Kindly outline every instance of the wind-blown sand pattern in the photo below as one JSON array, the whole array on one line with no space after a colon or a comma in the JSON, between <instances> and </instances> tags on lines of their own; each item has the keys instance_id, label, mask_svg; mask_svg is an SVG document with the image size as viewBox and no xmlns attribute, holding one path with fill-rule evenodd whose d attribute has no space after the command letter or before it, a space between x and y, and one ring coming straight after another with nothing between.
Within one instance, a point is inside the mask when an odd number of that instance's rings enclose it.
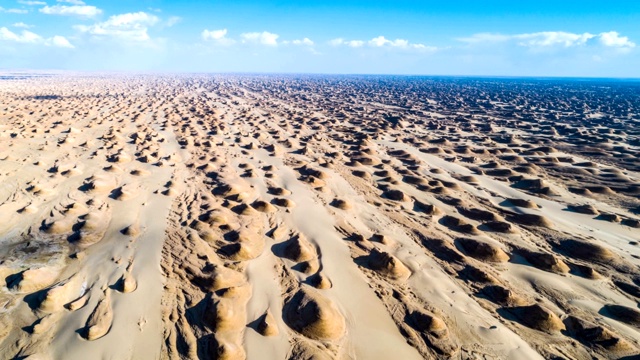
<instances>
[{"instance_id":1,"label":"wind-blown sand pattern","mask_svg":"<svg viewBox=\"0 0 640 360\"><path fill-rule=\"evenodd\" d=\"M89 358L138 359L334 359L620 359L640 353L640 107L633 84L374 77L94 76L11 77L0 81L0 286L0 359L84 359Z\"/></svg>"}]
</instances>

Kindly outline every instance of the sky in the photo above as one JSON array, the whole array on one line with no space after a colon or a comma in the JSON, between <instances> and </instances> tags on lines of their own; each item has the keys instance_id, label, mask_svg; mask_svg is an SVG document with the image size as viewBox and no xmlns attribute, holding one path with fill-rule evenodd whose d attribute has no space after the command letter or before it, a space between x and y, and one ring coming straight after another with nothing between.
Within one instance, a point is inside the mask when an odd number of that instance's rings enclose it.
<instances>
[{"instance_id":1,"label":"sky","mask_svg":"<svg viewBox=\"0 0 640 360\"><path fill-rule=\"evenodd\" d=\"M0 0L0 70L69 70L73 71L299 73L513 76L607 77L640 78L640 1L630 0L604 1L545 0L531 1L478 0L396 1L362 0L253 1L85 0Z\"/></svg>"}]
</instances>

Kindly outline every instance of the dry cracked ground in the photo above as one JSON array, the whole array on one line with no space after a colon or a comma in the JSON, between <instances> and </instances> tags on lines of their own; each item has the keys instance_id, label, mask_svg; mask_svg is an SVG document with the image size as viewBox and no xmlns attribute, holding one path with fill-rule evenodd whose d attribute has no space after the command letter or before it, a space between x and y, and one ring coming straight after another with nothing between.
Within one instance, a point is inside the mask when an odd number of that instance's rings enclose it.
<instances>
[{"instance_id":1,"label":"dry cracked ground","mask_svg":"<svg viewBox=\"0 0 640 360\"><path fill-rule=\"evenodd\" d=\"M525 359L633 359L640 351L640 155L640 107L637 84L563 83L537 81L368 77L166 76L3 76L0 81L0 359Z\"/></svg>"}]
</instances>

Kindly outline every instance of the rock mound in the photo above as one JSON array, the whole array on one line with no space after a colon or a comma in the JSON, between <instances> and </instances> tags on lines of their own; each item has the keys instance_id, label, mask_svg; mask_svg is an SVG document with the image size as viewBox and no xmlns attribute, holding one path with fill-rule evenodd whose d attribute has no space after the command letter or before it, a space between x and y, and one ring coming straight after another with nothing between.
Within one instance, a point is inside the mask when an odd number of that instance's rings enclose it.
<instances>
[{"instance_id":1,"label":"rock mound","mask_svg":"<svg viewBox=\"0 0 640 360\"><path fill-rule=\"evenodd\" d=\"M533 305L510 308L509 311L515 315L520 321L520 322L529 327L537 330L549 333L555 333L565 329L565 325L557 315L539 304L535 304Z\"/></svg>"},{"instance_id":2,"label":"rock mound","mask_svg":"<svg viewBox=\"0 0 640 360\"><path fill-rule=\"evenodd\" d=\"M492 244L474 239L468 238L458 238L456 241L460 246L464 252L470 256L483 261L496 262L505 262L509 260L509 256L500 248Z\"/></svg>"},{"instance_id":3,"label":"rock mound","mask_svg":"<svg viewBox=\"0 0 640 360\"><path fill-rule=\"evenodd\" d=\"M370 268L394 280L400 280L407 279L411 275L411 271L398 259L392 255L386 252L382 252L374 248L371 252L368 258L368 264Z\"/></svg>"},{"instance_id":4,"label":"rock mound","mask_svg":"<svg viewBox=\"0 0 640 360\"><path fill-rule=\"evenodd\" d=\"M301 289L285 303L283 311L283 319L288 326L294 330L311 339L318 340L336 340L340 338L344 335L346 327L345 319L333 302L311 289Z\"/></svg>"}]
</instances>

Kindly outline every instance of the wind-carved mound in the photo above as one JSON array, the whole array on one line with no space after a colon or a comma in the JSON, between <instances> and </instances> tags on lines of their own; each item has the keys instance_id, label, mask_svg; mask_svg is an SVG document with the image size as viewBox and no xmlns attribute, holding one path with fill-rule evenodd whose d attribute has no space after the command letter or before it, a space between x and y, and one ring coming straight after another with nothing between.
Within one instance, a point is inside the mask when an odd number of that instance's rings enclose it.
<instances>
[{"instance_id":1,"label":"wind-carved mound","mask_svg":"<svg viewBox=\"0 0 640 360\"><path fill-rule=\"evenodd\" d=\"M256 200L251 206L255 209L260 212L267 213L272 213L277 211L277 208L271 204L265 201L261 200Z\"/></svg>"},{"instance_id":2,"label":"wind-carved mound","mask_svg":"<svg viewBox=\"0 0 640 360\"><path fill-rule=\"evenodd\" d=\"M53 284L60 273L60 269L57 268L44 266L44 267L28 269L16 275L11 280L7 282L7 287L12 291L19 293L28 293L37 291L45 288Z\"/></svg>"},{"instance_id":3,"label":"wind-carved mound","mask_svg":"<svg viewBox=\"0 0 640 360\"><path fill-rule=\"evenodd\" d=\"M218 298L220 299L209 298L207 301L204 319L205 324L216 332L224 332L229 331L233 332L240 331L244 328L246 321L246 314L238 302L233 299Z\"/></svg>"},{"instance_id":4,"label":"wind-carved mound","mask_svg":"<svg viewBox=\"0 0 640 360\"><path fill-rule=\"evenodd\" d=\"M547 253L535 252L526 250L521 252L523 257L530 263L535 267L540 269L546 271L557 273L568 273L570 269L562 260L551 254Z\"/></svg>"},{"instance_id":5,"label":"wind-carved mound","mask_svg":"<svg viewBox=\"0 0 640 360\"><path fill-rule=\"evenodd\" d=\"M219 360L242 360L246 359L246 354L242 346L231 342L219 339L215 335L209 345L209 353L212 354L212 358Z\"/></svg>"},{"instance_id":6,"label":"wind-carved mound","mask_svg":"<svg viewBox=\"0 0 640 360\"><path fill-rule=\"evenodd\" d=\"M348 210L352 208L352 204L349 202L345 200L341 199L334 199L331 203L331 205L339 209L344 210Z\"/></svg>"},{"instance_id":7,"label":"wind-carved mound","mask_svg":"<svg viewBox=\"0 0 640 360\"><path fill-rule=\"evenodd\" d=\"M116 200L123 201L125 201L135 197L138 191L138 190L133 187L129 185L124 185L122 186L117 188L112 191L110 197Z\"/></svg>"},{"instance_id":8,"label":"wind-carved mound","mask_svg":"<svg viewBox=\"0 0 640 360\"><path fill-rule=\"evenodd\" d=\"M353 172L352 170L352 175L363 179L370 180L372 177L370 173L366 171L360 170L354 170Z\"/></svg>"},{"instance_id":9,"label":"wind-carved mound","mask_svg":"<svg viewBox=\"0 0 640 360\"><path fill-rule=\"evenodd\" d=\"M595 345L603 348L609 351L628 351L634 348L617 334L600 325L597 325L570 315L564 322L570 335L584 344L591 346Z\"/></svg>"},{"instance_id":10,"label":"wind-carved mound","mask_svg":"<svg viewBox=\"0 0 640 360\"><path fill-rule=\"evenodd\" d=\"M533 304L535 305L516 307L508 309L511 313L515 315L521 323L531 328L548 333L553 333L561 331L565 329L565 326L561 319L554 313L539 304Z\"/></svg>"},{"instance_id":11,"label":"wind-carved mound","mask_svg":"<svg viewBox=\"0 0 640 360\"><path fill-rule=\"evenodd\" d=\"M247 216L253 216L259 213L257 211L252 207L250 205L246 204L243 203L234 207L233 209L237 214Z\"/></svg>"},{"instance_id":12,"label":"wind-carved mound","mask_svg":"<svg viewBox=\"0 0 640 360\"><path fill-rule=\"evenodd\" d=\"M73 219L69 218L64 218L52 221L44 223L41 228L45 233L53 235L58 235L67 233L72 231L73 225Z\"/></svg>"},{"instance_id":13,"label":"wind-carved mound","mask_svg":"<svg viewBox=\"0 0 640 360\"><path fill-rule=\"evenodd\" d=\"M415 311L410 314L409 319L410 325L419 332L423 338L437 353L449 356L453 355L458 351L459 347L451 336L446 323L441 319L430 313L422 311Z\"/></svg>"},{"instance_id":14,"label":"wind-carved mound","mask_svg":"<svg viewBox=\"0 0 640 360\"><path fill-rule=\"evenodd\" d=\"M501 249L493 244L469 238L458 238L456 241L464 251L464 252L473 257L480 260L492 262L505 262L509 260L509 256Z\"/></svg>"},{"instance_id":15,"label":"wind-carved mound","mask_svg":"<svg viewBox=\"0 0 640 360\"><path fill-rule=\"evenodd\" d=\"M585 204L581 205L569 205L568 208L570 210L578 213L592 215L599 215L600 213L593 205L589 204Z\"/></svg>"},{"instance_id":16,"label":"wind-carved mound","mask_svg":"<svg viewBox=\"0 0 640 360\"><path fill-rule=\"evenodd\" d=\"M116 182L115 178L107 177L100 177L92 176L86 180L83 186L81 186L81 190L91 192L104 192L113 190L116 186Z\"/></svg>"},{"instance_id":17,"label":"wind-carved mound","mask_svg":"<svg viewBox=\"0 0 640 360\"><path fill-rule=\"evenodd\" d=\"M410 198L403 192L399 190L393 189L384 192L383 195L386 198L391 200L405 202L410 200Z\"/></svg>"},{"instance_id":18,"label":"wind-carved mound","mask_svg":"<svg viewBox=\"0 0 640 360\"><path fill-rule=\"evenodd\" d=\"M437 215L441 214L441 211L432 204L424 203L417 200L414 201L414 206L415 210L424 213L428 215Z\"/></svg>"},{"instance_id":19,"label":"wind-carved mound","mask_svg":"<svg viewBox=\"0 0 640 360\"><path fill-rule=\"evenodd\" d=\"M474 282L494 284L498 284L498 280L492 275L486 271L480 268L473 265L467 264L463 269L458 272L461 278L469 280Z\"/></svg>"},{"instance_id":20,"label":"wind-carved mound","mask_svg":"<svg viewBox=\"0 0 640 360\"><path fill-rule=\"evenodd\" d=\"M315 249L311 243L302 236L303 235L298 234L286 242L283 248L283 255L287 258L293 261L297 262L301 262L310 260L316 257L316 253Z\"/></svg>"},{"instance_id":21,"label":"wind-carved mound","mask_svg":"<svg viewBox=\"0 0 640 360\"><path fill-rule=\"evenodd\" d=\"M283 198L275 198L272 200L273 204L274 204L278 206L287 208L291 208L296 206L295 201L294 203L291 199Z\"/></svg>"},{"instance_id":22,"label":"wind-carved mound","mask_svg":"<svg viewBox=\"0 0 640 360\"><path fill-rule=\"evenodd\" d=\"M492 301L500 305L505 306L521 306L525 305L525 300L515 294L511 290L499 285L486 285L481 291L482 294Z\"/></svg>"},{"instance_id":23,"label":"wind-carved mound","mask_svg":"<svg viewBox=\"0 0 640 360\"><path fill-rule=\"evenodd\" d=\"M227 255L230 259L238 261L244 261L254 259L262 253L265 245L265 241L261 234L252 232L245 230L239 232L233 231L228 236L234 242L225 246L220 249L221 253Z\"/></svg>"},{"instance_id":24,"label":"wind-carved mound","mask_svg":"<svg viewBox=\"0 0 640 360\"><path fill-rule=\"evenodd\" d=\"M500 219L494 213L482 209L472 208L459 207L458 209L459 213L466 217L474 220L483 221L495 221Z\"/></svg>"},{"instance_id":25,"label":"wind-carved mound","mask_svg":"<svg viewBox=\"0 0 640 360\"><path fill-rule=\"evenodd\" d=\"M612 304L608 304L602 308L601 312L617 320L636 327L636 328L640 328L640 311L633 308L620 305Z\"/></svg>"},{"instance_id":26,"label":"wind-carved mound","mask_svg":"<svg viewBox=\"0 0 640 360\"><path fill-rule=\"evenodd\" d=\"M318 272L307 279L308 283L312 286L318 289L327 289L332 287L332 284L329 278L325 275L320 272Z\"/></svg>"},{"instance_id":27,"label":"wind-carved mound","mask_svg":"<svg viewBox=\"0 0 640 360\"><path fill-rule=\"evenodd\" d=\"M50 313L62 310L65 304L69 303L81 295L81 286L77 277L73 277L55 285L48 289L41 296L41 301L38 309L41 311Z\"/></svg>"},{"instance_id":28,"label":"wind-carved mound","mask_svg":"<svg viewBox=\"0 0 640 360\"><path fill-rule=\"evenodd\" d=\"M528 226L532 226L550 228L552 227L552 222L545 217L541 215L535 214L514 214L510 216L510 220L511 220L522 225Z\"/></svg>"},{"instance_id":29,"label":"wind-carved mound","mask_svg":"<svg viewBox=\"0 0 640 360\"><path fill-rule=\"evenodd\" d=\"M119 290L124 293L128 293L132 292L136 290L138 285L136 280L130 272L128 272L123 275L119 281Z\"/></svg>"},{"instance_id":30,"label":"wind-carved mound","mask_svg":"<svg viewBox=\"0 0 640 360\"><path fill-rule=\"evenodd\" d=\"M553 196L557 195L555 191L550 188L548 184L544 180L540 179L524 179L519 181L513 185L514 188L526 190L532 193L548 195L549 196Z\"/></svg>"},{"instance_id":31,"label":"wind-carved mound","mask_svg":"<svg viewBox=\"0 0 640 360\"><path fill-rule=\"evenodd\" d=\"M614 279L613 283L621 290L635 297L640 298L640 287L623 281L615 281Z\"/></svg>"},{"instance_id":32,"label":"wind-carved mound","mask_svg":"<svg viewBox=\"0 0 640 360\"><path fill-rule=\"evenodd\" d=\"M345 319L333 302L311 289L300 289L297 293L286 302L283 309L283 319L289 327L307 337L316 340L337 340L343 336L346 328Z\"/></svg>"},{"instance_id":33,"label":"wind-carved mound","mask_svg":"<svg viewBox=\"0 0 640 360\"><path fill-rule=\"evenodd\" d=\"M405 175L402 180L407 183L409 184L418 185L424 185L428 184L428 181L425 179L417 176L409 175Z\"/></svg>"},{"instance_id":34,"label":"wind-carved mound","mask_svg":"<svg viewBox=\"0 0 640 360\"><path fill-rule=\"evenodd\" d=\"M490 230L495 232L502 233L512 233L515 231L513 226L511 223L503 221L492 221L482 224L485 226Z\"/></svg>"},{"instance_id":35,"label":"wind-carved mound","mask_svg":"<svg viewBox=\"0 0 640 360\"><path fill-rule=\"evenodd\" d=\"M111 306L110 296L107 292L104 298L101 299L86 322L85 333L86 340L94 340L105 336L110 330L113 320L113 312Z\"/></svg>"},{"instance_id":36,"label":"wind-carved mound","mask_svg":"<svg viewBox=\"0 0 640 360\"><path fill-rule=\"evenodd\" d=\"M455 231L467 234L478 234L479 230L472 224L467 223L462 219L450 215L446 215L440 219L440 223L445 226Z\"/></svg>"},{"instance_id":37,"label":"wind-carved mound","mask_svg":"<svg viewBox=\"0 0 640 360\"><path fill-rule=\"evenodd\" d=\"M288 190L283 188L277 187L272 187L268 190L270 194L271 194L279 196L286 196L291 194L292 193Z\"/></svg>"},{"instance_id":38,"label":"wind-carved mound","mask_svg":"<svg viewBox=\"0 0 640 360\"><path fill-rule=\"evenodd\" d=\"M599 245L590 242L578 240L569 239L560 242L560 247L570 255L579 259L602 263L606 263L617 258L615 254L609 250Z\"/></svg>"},{"instance_id":39,"label":"wind-carved mound","mask_svg":"<svg viewBox=\"0 0 640 360\"><path fill-rule=\"evenodd\" d=\"M370 268L394 280L406 280L411 275L411 271L398 259L392 255L386 252L382 252L374 248L371 252L367 260Z\"/></svg>"},{"instance_id":40,"label":"wind-carved mound","mask_svg":"<svg viewBox=\"0 0 640 360\"><path fill-rule=\"evenodd\" d=\"M278 336L279 332L275 318L273 316L269 310L268 310L258 319L257 330L261 335L266 336Z\"/></svg>"},{"instance_id":41,"label":"wind-carved mound","mask_svg":"<svg viewBox=\"0 0 640 360\"><path fill-rule=\"evenodd\" d=\"M233 287L243 284L246 282L245 276L239 272L220 265L212 265L210 269L203 271L187 267L186 271L191 277L193 283L208 291L216 291L222 289Z\"/></svg>"},{"instance_id":42,"label":"wind-carved mound","mask_svg":"<svg viewBox=\"0 0 640 360\"><path fill-rule=\"evenodd\" d=\"M534 201L529 200L514 198L510 198L506 200L513 205L513 206L525 208L536 209L538 208L538 205L533 202Z\"/></svg>"}]
</instances>

